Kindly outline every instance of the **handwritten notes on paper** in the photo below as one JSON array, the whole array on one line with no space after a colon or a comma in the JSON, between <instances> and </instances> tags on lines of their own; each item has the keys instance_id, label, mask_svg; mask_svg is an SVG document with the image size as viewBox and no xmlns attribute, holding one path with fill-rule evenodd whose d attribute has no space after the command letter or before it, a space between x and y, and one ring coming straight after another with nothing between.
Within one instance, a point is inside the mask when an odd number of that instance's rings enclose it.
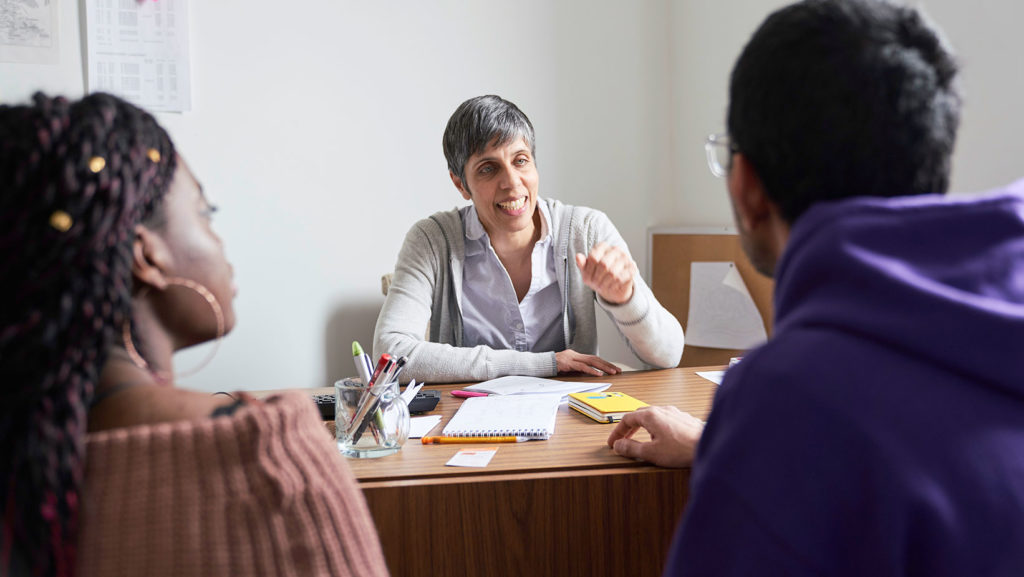
<instances>
[{"instance_id":1,"label":"handwritten notes on paper","mask_svg":"<svg viewBox=\"0 0 1024 577\"><path fill-rule=\"evenodd\" d=\"M57 64L59 59L58 8L58 0L0 0L0 61L31 64Z\"/></svg>"},{"instance_id":2,"label":"handwritten notes on paper","mask_svg":"<svg viewBox=\"0 0 1024 577\"><path fill-rule=\"evenodd\" d=\"M764 342L767 336L761 316L734 262L691 262L690 298L686 334L687 345L727 349L748 349Z\"/></svg>"}]
</instances>

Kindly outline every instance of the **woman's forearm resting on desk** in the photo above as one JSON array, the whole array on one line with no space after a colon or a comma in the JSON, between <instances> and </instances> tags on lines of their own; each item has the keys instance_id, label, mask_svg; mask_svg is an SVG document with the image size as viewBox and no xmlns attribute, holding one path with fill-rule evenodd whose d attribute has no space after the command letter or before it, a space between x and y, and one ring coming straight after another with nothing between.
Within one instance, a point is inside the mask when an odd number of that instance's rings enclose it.
<instances>
[{"instance_id":1,"label":"woman's forearm resting on desk","mask_svg":"<svg viewBox=\"0 0 1024 577\"><path fill-rule=\"evenodd\" d=\"M410 359L403 373L403 377L426 382L446 382L481 381L512 374L526 376L547 377L557 374L557 363L555 352L536 353L494 349L485 346L469 347L457 347L449 344L428 342L422 339L392 335L392 338L383 338L378 341L379 350L406 356Z\"/></svg>"}]
</instances>

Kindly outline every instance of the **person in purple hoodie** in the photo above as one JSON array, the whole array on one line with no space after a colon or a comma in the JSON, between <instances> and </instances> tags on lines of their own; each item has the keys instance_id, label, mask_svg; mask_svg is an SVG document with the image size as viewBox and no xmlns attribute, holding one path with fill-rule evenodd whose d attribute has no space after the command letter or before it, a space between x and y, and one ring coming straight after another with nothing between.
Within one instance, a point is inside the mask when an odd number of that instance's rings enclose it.
<instances>
[{"instance_id":1,"label":"person in purple hoodie","mask_svg":"<svg viewBox=\"0 0 1024 577\"><path fill-rule=\"evenodd\" d=\"M945 198L960 108L954 60L939 33L913 8L876 0L806 0L772 13L747 43L732 72L727 124L729 135L709 138L709 149L722 148L721 161L709 154L709 163L725 177L742 244L758 270L775 279L773 338L727 371L706 426L690 415L663 406L639 411L622 420L608 440L616 452L667 466L687 466L694 459L688 506L674 540L666 575L715 575L1024 576L1024 180L984 195ZM640 427L651 433L651 442L630 439Z\"/></svg>"}]
</instances>

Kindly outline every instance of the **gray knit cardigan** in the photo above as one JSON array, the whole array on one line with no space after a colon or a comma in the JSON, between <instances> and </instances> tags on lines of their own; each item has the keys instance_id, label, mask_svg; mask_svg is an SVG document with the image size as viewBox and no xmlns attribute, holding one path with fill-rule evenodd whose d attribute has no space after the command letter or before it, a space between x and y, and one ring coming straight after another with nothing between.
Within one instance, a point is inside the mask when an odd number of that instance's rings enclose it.
<instances>
[{"instance_id":1,"label":"gray knit cardigan","mask_svg":"<svg viewBox=\"0 0 1024 577\"><path fill-rule=\"evenodd\" d=\"M507 375L552 376L557 374L556 351L536 353L494 349L488 346L462 347L463 330L461 308L465 233L460 211L456 209L440 212L418 222L407 233L396 264L392 283L376 325L373 350L375 358L385 352L409 357L402 377L431 382L479 381ZM552 199L539 199L548 204L551 217L557 280L562 293L563 310L562 319L566 347L585 354L598 354L595 302L606 311L634 354L645 366L663 368L674 367L679 363L684 345L683 329L677 319L659 304L639 274L634 276L634 291L631 300L618 306L604 301L585 285L574 259L575 252L586 254L600 241L629 251L623 239L605 214L597 210L566 205Z\"/></svg>"}]
</instances>

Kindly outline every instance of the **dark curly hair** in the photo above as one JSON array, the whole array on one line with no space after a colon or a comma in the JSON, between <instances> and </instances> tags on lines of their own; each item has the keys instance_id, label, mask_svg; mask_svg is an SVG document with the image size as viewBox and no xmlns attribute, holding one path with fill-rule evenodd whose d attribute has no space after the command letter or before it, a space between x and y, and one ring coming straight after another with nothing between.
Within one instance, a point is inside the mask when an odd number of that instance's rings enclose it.
<instances>
[{"instance_id":1,"label":"dark curly hair","mask_svg":"<svg viewBox=\"0 0 1024 577\"><path fill-rule=\"evenodd\" d=\"M734 145L755 167L769 197L778 204L785 219L791 224L815 202L865 195L882 197L947 192L961 105L956 79L959 66L940 33L914 8L886 0L807 0L782 8L768 17L744 48L732 72L727 123Z\"/></svg>"},{"instance_id":2,"label":"dark curly hair","mask_svg":"<svg viewBox=\"0 0 1024 577\"><path fill-rule=\"evenodd\" d=\"M0 439L0 505L2 512L0 543L0 573L14 572L19 565L37 575L73 575L75 567L76 528L83 469L87 410L111 342L129 314L132 284L132 248L135 224L160 219L159 205L171 182L177 160L171 139L150 114L114 96L95 93L75 102L36 94L31 105L0 106L0 280Z\"/></svg>"}]
</instances>

